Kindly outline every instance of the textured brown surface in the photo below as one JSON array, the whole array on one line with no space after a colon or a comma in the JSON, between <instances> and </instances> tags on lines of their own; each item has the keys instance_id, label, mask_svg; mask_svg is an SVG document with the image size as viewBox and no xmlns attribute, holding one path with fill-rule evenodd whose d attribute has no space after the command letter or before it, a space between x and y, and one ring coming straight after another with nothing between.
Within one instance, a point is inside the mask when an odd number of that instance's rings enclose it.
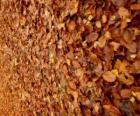
<instances>
[{"instance_id":1,"label":"textured brown surface","mask_svg":"<svg viewBox=\"0 0 140 116\"><path fill-rule=\"evenodd\" d=\"M139 116L140 114L140 0L0 0L0 116L75 116Z\"/></svg>"}]
</instances>

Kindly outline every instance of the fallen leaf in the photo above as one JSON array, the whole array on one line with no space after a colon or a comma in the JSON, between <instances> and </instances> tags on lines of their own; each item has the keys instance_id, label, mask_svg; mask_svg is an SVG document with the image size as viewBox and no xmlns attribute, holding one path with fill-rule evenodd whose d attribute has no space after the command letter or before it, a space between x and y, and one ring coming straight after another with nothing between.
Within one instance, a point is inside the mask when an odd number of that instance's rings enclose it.
<instances>
[{"instance_id":1,"label":"fallen leaf","mask_svg":"<svg viewBox=\"0 0 140 116\"><path fill-rule=\"evenodd\" d=\"M93 32L89 34L86 38L87 42L92 42L96 41L99 35L97 32Z\"/></svg>"},{"instance_id":2,"label":"fallen leaf","mask_svg":"<svg viewBox=\"0 0 140 116\"><path fill-rule=\"evenodd\" d=\"M116 79L116 75L115 75L110 71L106 71L103 75L103 79L108 82L114 82Z\"/></svg>"},{"instance_id":3,"label":"fallen leaf","mask_svg":"<svg viewBox=\"0 0 140 116\"><path fill-rule=\"evenodd\" d=\"M133 64L134 70L137 72L135 73L140 73L140 61L138 60L134 62Z\"/></svg>"},{"instance_id":4,"label":"fallen leaf","mask_svg":"<svg viewBox=\"0 0 140 116\"><path fill-rule=\"evenodd\" d=\"M104 108L106 113L108 114L106 115L113 116L121 116L121 111L120 113L119 109L112 105L103 105L103 109Z\"/></svg>"},{"instance_id":5,"label":"fallen leaf","mask_svg":"<svg viewBox=\"0 0 140 116\"><path fill-rule=\"evenodd\" d=\"M140 3L136 4L131 4L130 8L132 9L130 10L140 10Z\"/></svg>"},{"instance_id":6,"label":"fallen leaf","mask_svg":"<svg viewBox=\"0 0 140 116\"><path fill-rule=\"evenodd\" d=\"M68 24L67 26L69 31L74 31L76 27L76 24L74 20L71 20Z\"/></svg>"},{"instance_id":7,"label":"fallen leaf","mask_svg":"<svg viewBox=\"0 0 140 116\"><path fill-rule=\"evenodd\" d=\"M120 72L122 73L126 72L127 68L126 70L127 64L127 62L125 61L120 61L118 58L117 60L114 67L116 69Z\"/></svg>"},{"instance_id":8,"label":"fallen leaf","mask_svg":"<svg viewBox=\"0 0 140 116\"><path fill-rule=\"evenodd\" d=\"M132 85L134 82L134 77L129 74L122 74L118 76L119 81L120 81L125 84L128 85Z\"/></svg>"},{"instance_id":9,"label":"fallen leaf","mask_svg":"<svg viewBox=\"0 0 140 116\"><path fill-rule=\"evenodd\" d=\"M115 42L111 42L110 44L113 48L114 51L117 51L120 46L120 43Z\"/></svg>"},{"instance_id":10,"label":"fallen leaf","mask_svg":"<svg viewBox=\"0 0 140 116\"><path fill-rule=\"evenodd\" d=\"M120 94L123 99L126 99L130 98L131 94L131 90L129 89L121 89Z\"/></svg>"},{"instance_id":11,"label":"fallen leaf","mask_svg":"<svg viewBox=\"0 0 140 116\"><path fill-rule=\"evenodd\" d=\"M129 17L130 15L129 11L127 11L129 10L124 7L120 7L118 11L118 15L119 14L121 18L125 19Z\"/></svg>"},{"instance_id":12,"label":"fallen leaf","mask_svg":"<svg viewBox=\"0 0 140 116\"><path fill-rule=\"evenodd\" d=\"M135 113L133 104L129 101L127 99L125 102L124 100L121 104L121 107L120 107L122 111L122 113L123 111L125 115L128 116L134 116Z\"/></svg>"}]
</instances>

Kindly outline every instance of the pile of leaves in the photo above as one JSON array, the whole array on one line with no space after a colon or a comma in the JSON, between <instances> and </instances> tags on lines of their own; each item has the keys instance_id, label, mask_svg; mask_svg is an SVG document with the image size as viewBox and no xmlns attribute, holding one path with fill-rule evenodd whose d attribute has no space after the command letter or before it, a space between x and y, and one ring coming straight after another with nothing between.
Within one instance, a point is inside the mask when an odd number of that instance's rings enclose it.
<instances>
[{"instance_id":1,"label":"pile of leaves","mask_svg":"<svg viewBox=\"0 0 140 116\"><path fill-rule=\"evenodd\" d=\"M8 110L0 108L0 114L19 115L31 115L44 116L48 115L53 116L74 116L123 116L140 116L140 0L0 0L0 72L1 78L5 82L2 92L8 103L3 102L4 105ZM8 107L10 104L12 108Z\"/></svg>"}]
</instances>

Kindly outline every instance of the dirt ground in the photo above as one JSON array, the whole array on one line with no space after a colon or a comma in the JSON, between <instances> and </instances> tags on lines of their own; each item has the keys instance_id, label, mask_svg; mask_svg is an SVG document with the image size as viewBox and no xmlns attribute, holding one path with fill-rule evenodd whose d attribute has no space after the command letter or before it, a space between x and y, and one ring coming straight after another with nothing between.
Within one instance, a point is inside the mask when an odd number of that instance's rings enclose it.
<instances>
[{"instance_id":1,"label":"dirt ground","mask_svg":"<svg viewBox=\"0 0 140 116\"><path fill-rule=\"evenodd\" d=\"M0 116L140 116L140 0L0 0Z\"/></svg>"}]
</instances>

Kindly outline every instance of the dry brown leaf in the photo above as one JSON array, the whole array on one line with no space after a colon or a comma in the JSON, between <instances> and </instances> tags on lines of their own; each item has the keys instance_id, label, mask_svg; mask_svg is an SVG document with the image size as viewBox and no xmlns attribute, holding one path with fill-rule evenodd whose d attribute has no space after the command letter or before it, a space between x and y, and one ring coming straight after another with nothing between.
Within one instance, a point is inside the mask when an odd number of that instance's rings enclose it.
<instances>
[{"instance_id":1,"label":"dry brown leaf","mask_svg":"<svg viewBox=\"0 0 140 116\"><path fill-rule=\"evenodd\" d=\"M124 7L120 7L118 11L118 15L119 14L121 18L125 19L129 17L130 15L129 11L127 11L129 10Z\"/></svg>"},{"instance_id":2,"label":"dry brown leaf","mask_svg":"<svg viewBox=\"0 0 140 116\"><path fill-rule=\"evenodd\" d=\"M75 82L71 81L68 83L70 88L74 90L76 90L76 86Z\"/></svg>"},{"instance_id":3,"label":"dry brown leaf","mask_svg":"<svg viewBox=\"0 0 140 116\"><path fill-rule=\"evenodd\" d=\"M94 43L94 46L95 48L99 46L101 48L103 48L105 45L107 41L107 40L111 39L111 33L108 31L106 31L104 35L99 38L99 40Z\"/></svg>"},{"instance_id":4,"label":"dry brown leaf","mask_svg":"<svg viewBox=\"0 0 140 116\"><path fill-rule=\"evenodd\" d=\"M128 85L132 85L134 82L134 77L129 74L124 74L126 75L122 74L118 76L119 81L120 81L125 84Z\"/></svg>"},{"instance_id":5,"label":"dry brown leaf","mask_svg":"<svg viewBox=\"0 0 140 116\"><path fill-rule=\"evenodd\" d=\"M80 69L77 69L75 73L77 77L81 77L82 78L84 74L84 72L82 68L78 68Z\"/></svg>"},{"instance_id":6,"label":"dry brown leaf","mask_svg":"<svg viewBox=\"0 0 140 116\"><path fill-rule=\"evenodd\" d=\"M102 69L103 67L101 63L98 63L94 70L94 71L98 76L102 76L101 75L103 71Z\"/></svg>"},{"instance_id":7,"label":"dry brown leaf","mask_svg":"<svg viewBox=\"0 0 140 116\"><path fill-rule=\"evenodd\" d=\"M136 73L140 73L140 61L138 60L134 62L133 65L136 72Z\"/></svg>"},{"instance_id":8,"label":"dry brown leaf","mask_svg":"<svg viewBox=\"0 0 140 116\"><path fill-rule=\"evenodd\" d=\"M89 53L90 55L90 57L92 61L97 61L98 60L97 55L91 52Z\"/></svg>"},{"instance_id":9,"label":"dry brown leaf","mask_svg":"<svg viewBox=\"0 0 140 116\"><path fill-rule=\"evenodd\" d=\"M92 42L96 41L99 35L97 32L93 32L89 34L86 38L87 42Z\"/></svg>"},{"instance_id":10,"label":"dry brown leaf","mask_svg":"<svg viewBox=\"0 0 140 116\"><path fill-rule=\"evenodd\" d=\"M100 110L101 106L99 102L93 104L93 108L94 112L98 114Z\"/></svg>"},{"instance_id":11,"label":"dry brown leaf","mask_svg":"<svg viewBox=\"0 0 140 116\"><path fill-rule=\"evenodd\" d=\"M127 72L126 71L127 62L125 61L121 61L118 59L115 64L115 69L116 69L121 73Z\"/></svg>"},{"instance_id":12,"label":"dry brown leaf","mask_svg":"<svg viewBox=\"0 0 140 116\"><path fill-rule=\"evenodd\" d=\"M116 75L115 75L110 71L108 71L106 72L102 75L104 80L108 82L114 82L116 79Z\"/></svg>"},{"instance_id":13,"label":"dry brown leaf","mask_svg":"<svg viewBox=\"0 0 140 116\"><path fill-rule=\"evenodd\" d=\"M68 71L68 69L66 65L63 65L63 66L62 70L65 75L67 75Z\"/></svg>"},{"instance_id":14,"label":"dry brown leaf","mask_svg":"<svg viewBox=\"0 0 140 116\"><path fill-rule=\"evenodd\" d=\"M67 27L69 31L74 31L76 27L76 24L74 20L72 20L68 23Z\"/></svg>"},{"instance_id":15,"label":"dry brown leaf","mask_svg":"<svg viewBox=\"0 0 140 116\"><path fill-rule=\"evenodd\" d=\"M131 90L129 89L121 89L120 94L123 99L126 99L130 98L131 94Z\"/></svg>"},{"instance_id":16,"label":"dry brown leaf","mask_svg":"<svg viewBox=\"0 0 140 116\"><path fill-rule=\"evenodd\" d=\"M140 10L140 3L136 4L133 4L130 6L131 10Z\"/></svg>"},{"instance_id":17,"label":"dry brown leaf","mask_svg":"<svg viewBox=\"0 0 140 116\"><path fill-rule=\"evenodd\" d=\"M116 0L112 0L113 4L119 7L126 5L125 4L125 0L118 0L120 1Z\"/></svg>"},{"instance_id":18,"label":"dry brown leaf","mask_svg":"<svg viewBox=\"0 0 140 116\"><path fill-rule=\"evenodd\" d=\"M119 111L120 110L115 107L116 106L109 105L103 105L103 107L108 115L111 116L121 116L121 112Z\"/></svg>"},{"instance_id":19,"label":"dry brown leaf","mask_svg":"<svg viewBox=\"0 0 140 116\"><path fill-rule=\"evenodd\" d=\"M104 15L102 15L102 23L106 23L107 21L107 17L104 13Z\"/></svg>"},{"instance_id":20,"label":"dry brown leaf","mask_svg":"<svg viewBox=\"0 0 140 116\"><path fill-rule=\"evenodd\" d=\"M120 46L120 43L115 42L111 42L110 44L113 48L114 51L117 51Z\"/></svg>"},{"instance_id":21,"label":"dry brown leaf","mask_svg":"<svg viewBox=\"0 0 140 116\"><path fill-rule=\"evenodd\" d=\"M101 38L100 36L97 46L100 46L98 47L103 48L105 46L106 42L107 39L103 36Z\"/></svg>"},{"instance_id":22,"label":"dry brown leaf","mask_svg":"<svg viewBox=\"0 0 140 116\"><path fill-rule=\"evenodd\" d=\"M74 99L75 104L76 103L78 98L78 92L76 91L74 91L70 89L67 90L68 94L69 94L73 95Z\"/></svg>"},{"instance_id":23,"label":"dry brown leaf","mask_svg":"<svg viewBox=\"0 0 140 116\"><path fill-rule=\"evenodd\" d=\"M135 92L136 98L139 102L140 100L140 92Z\"/></svg>"},{"instance_id":24,"label":"dry brown leaf","mask_svg":"<svg viewBox=\"0 0 140 116\"><path fill-rule=\"evenodd\" d=\"M68 10L70 13L70 15L75 15L73 14L77 13L78 7L79 2L76 0L71 0L73 1L68 1L67 4Z\"/></svg>"},{"instance_id":25,"label":"dry brown leaf","mask_svg":"<svg viewBox=\"0 0 140 116\"><path fill-rule=\"evenodd\" d=\"M134 42L133 42L129 44L127 43L125 43L124 46L132 53L136 53L137 49L137 44Z\"/></svg>"},{"instance_id":26,"label":"dry brown leaf","mask_svg":"<svg viewBox=\"0 0 140 116\"><path fill-rule=\"evenodd\" d=\"M101 28L102 26L101 21L96 21L96 23L95 24L97 28Z\"/></svg>"},{"instance_id":27,"label":"dry brown leaf","mask_svg":"<svg viewBox=\"0 0 140 116\"><path fill-rule=\"evenodd\" d=\"M77 61L79 60L72 60L72 64L74 68L80 68L81 66L79 62Z\"/></svg>"},{"instance_id":28,"label":"dry brown leaf","mask_svg":"<svg viewBox=\"0 0 140 116\"><path fill-rule=\"evenodd\" d=\"M131 31L129 30L125 30L123 34L123 39L124 37L125 42L131 44L133 40L133 36Z\"/></svg>"}]
</instances>

